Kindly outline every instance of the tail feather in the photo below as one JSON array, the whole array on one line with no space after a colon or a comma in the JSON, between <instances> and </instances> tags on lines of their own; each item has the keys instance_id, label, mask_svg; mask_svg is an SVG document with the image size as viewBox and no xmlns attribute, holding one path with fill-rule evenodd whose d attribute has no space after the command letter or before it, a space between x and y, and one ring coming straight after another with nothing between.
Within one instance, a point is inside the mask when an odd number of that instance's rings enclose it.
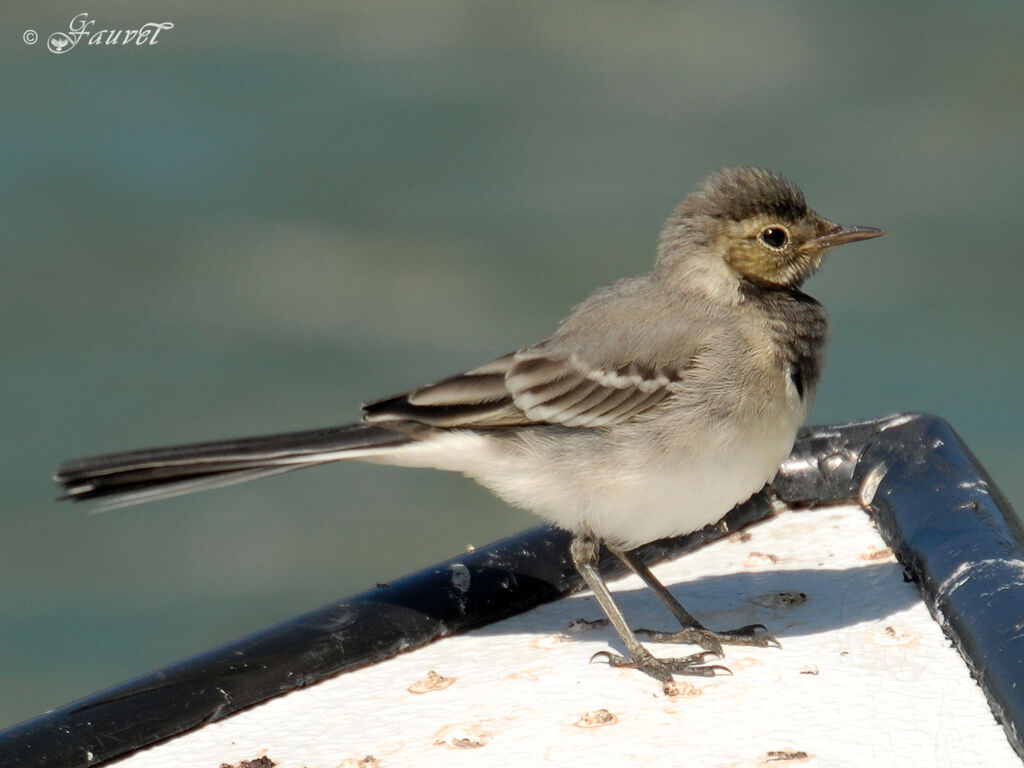
<instances>
[{"instance_id":1,"label":"tail feather","mask_svg":"<svg viewBox=\"0 0 1024 768\"><path fill-rule=\"evenodd\" d=\"M65 497L76 501L105 499L100 508L109 509L237 483L261 477L334 461L374 455L409 442L408 436L396 430L368 424L352 424L316 430L141 450L73 460L60 465L53 479L65 490Z\"/></svg>"}]
</instances>

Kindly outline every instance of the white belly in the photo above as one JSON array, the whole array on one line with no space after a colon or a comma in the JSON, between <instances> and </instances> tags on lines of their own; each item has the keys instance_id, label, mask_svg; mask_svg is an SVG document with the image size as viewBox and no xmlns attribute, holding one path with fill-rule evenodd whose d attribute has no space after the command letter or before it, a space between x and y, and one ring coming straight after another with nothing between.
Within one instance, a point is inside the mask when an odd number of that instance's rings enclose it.
<instances>
[{"instance_id":1,"label":"white belly","mask_svg":"<svg viewBox=\"0 0 1024 768\"><path fill-rule=\"evenodd\" d=\"M509 503L529 510L573 533L589 532L624 548L632 548L660 538L688 533L721 519L735 505L749 498L773 478L783 460L788 456L804 414L804 408L782 408L770 422L729 429L718 428L706 433L702 445L684 444L670 437L647 451L635 451L633 437L620 431L574 430L553 435L540 430L503 440L465 430L442 433L379 458L384 463L459 471L473 478Z\"/></svg>"}]
</instances>

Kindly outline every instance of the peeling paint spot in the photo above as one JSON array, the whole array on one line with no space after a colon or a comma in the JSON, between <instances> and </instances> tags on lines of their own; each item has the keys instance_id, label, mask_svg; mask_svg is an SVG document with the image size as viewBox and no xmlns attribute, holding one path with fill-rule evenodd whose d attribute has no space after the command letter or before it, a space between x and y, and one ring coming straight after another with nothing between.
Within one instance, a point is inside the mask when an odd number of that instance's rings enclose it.
<instances>
[{"instance_id":1,"label":"peeling paint spot","mask_svg":"<svg viewBox=\"0 0 1024 768\"><path fill-rule=\"evenodd\" d=\"M773 750L768 752L763 760L763 763L794 762L806 762L810 760L810 755L806 751L786 749L784 750Z\"/></svg>"},{"instance_id":2,"label":"peeling paint spot","mask_svg":"<svg viewBox=\"0 0 1024 768\"><path fill-rule=\"evenodd\" d=\"M445 689L456 683L457 678L443 676L431 669L425 677L409 686L407 689L410 693L417 694L422 694Z\"/></svg>"},{"instance_id":3,"label":"peeling paint spot","mask_svg":"<svg viewBox=\"0 0 1024 768\"><path fill-rule=\"evenodd\" d=\"M763 594L751 599L752 603L776 610L792 608L807 602L808 598L807 593L790 590L782 591Z\"/></svg>"},{"instance_id":4,"label":"peeling paint spot","mask_svg":"<svg viewBox=\"0 0 1024 768\"><path fill-rule=\"evenodd\" d=\"M590 729L591 728L598 728L618 723L618 717L607 709L603 708L587 712L578 720L574 724L575 727Z\"/></svg>"},{"instance_id":5,"label":"peeling paint spot","mask_svg":"<svg viewBox=\"0 0 1024 768\"><path fill-rule=\"evenodd\" d=\"M690 698L695 698L701 696L704 691L688 681L675 681L664 686L664 693L671 698L677 699Z\"/></svg>"},{"instance_id":6,"label":"peeling paint spot","mask_svg":"<svg viewBox=\"0 0 1024 768\"><path fill-rule=\"evenodd\" d=\"M435 734L433 745L442 746L452 749L470 749L481 748L487 745L493 737L494 733L478 723L464 723L445 726Z\"/></svg>"},{"instance_id":7,"label":"peeling paint spot","mask_svg":"<svg viewBox=\"0 0 1024 768\"><path fill-rule=\"evenodd\" d=\"M361 758L348 758L339 763L337 768L379 768L383 764L372 755L366 755Z\"/></svg>"},{"instance_id":8,"label":"peeling paint spot","mask_svg":"<svg viewBox=\"0 0 1024 768\"><path fill-rule=\"evenodd\" d=\"M859 555L859 560L872 562L879 561L891 561L895 562L896 559L893 550L889 547L883 547L871 546Z\"/></svg>"},{"instance_id":9,"label":"peeling paint spot","mask_svg":"<svg viewBox=\"0 0 1024 768\"><path fill-rule=\"evenodd\" d=\"M277 764L271 759L265 755L249 760L242 760L235 764L222 763L220 768L272 768Z\"/></svg>"},{"instance_id":10,"label":"peeling paint spot","mask_svg":"<svg viewBox=\"0 0 1024 768\"><path fill-rule=\"evenodd\" d=\"M574 635L600 628L607 627L609 623L607 619L586 619L580 618L571 620L564 631L568 635Z\"/></svg>"},{"instance_id":11,"label":"peeling paint spot","mask_svg":"<svg viewBox=\"0 0 1024 768\"><path fill-rule=\"evenodd\" d=\"M871 644L881 647L911 647L916 646L922 636L916 631L908 628L888 625L871 633L868 640Z\"/></svg>"},{"instance_id":12,"label":"peeling paint spot","mask_svg":"<svg viewBox=\"0 0 1024 768\"><path fill-rule=\"evenodd\" d=\"M779 559L777 555L759 552L751 552L744 562L744 567L760 567L773 565L777 563Z\"/></svg>"}]
</instances>

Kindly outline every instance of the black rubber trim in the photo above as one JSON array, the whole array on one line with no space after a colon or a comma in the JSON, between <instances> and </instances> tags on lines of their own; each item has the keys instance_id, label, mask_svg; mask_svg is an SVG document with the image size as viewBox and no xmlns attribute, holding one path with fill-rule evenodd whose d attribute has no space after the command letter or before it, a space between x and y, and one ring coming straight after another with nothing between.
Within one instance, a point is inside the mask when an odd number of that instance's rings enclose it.
<instances>
[{"instance_id":1,"label":"black rubber trim","mask_svg":"<svg viewBox=\"0 0 1024 768\"><path fill-rule=\"evenodd\" d=\"M96 765L225 716L246 707L337 674L374 663L448 635L486 625L583 588L569 558L567 534L549 527L539 527L165 668L0 732L0 765L7 767ZM1012 510L962 441L944 421L931 416L905 415L866 423L806 429L770 489L733 510L721 523L685 537L656 542L641 549L644 562L652 563L684 553L772 514L771 494L791 504L824 504L856 499L875 516L882 534L921 589L930 610L968 662L1014 747L1024 756L1024 538ZM602 559L602 570L609 575L622 571L617 559Z\"/></svg>"},{"instance_id":2,"label":"black rubber trim","mask_svg":"<svg viewBox=\"0 0 1024 768\"><path fill-rule=\"evenodd\" d=\"M994 716L1002 725L1012 746L1024 759L1024 528L1005 497L951 426L942 419L925 415L904 415L878 421L833 428L819 427L803 431L791 458L772 486L781 497L792 502L843 498L848 493L873 514L882 535L917 585L931 613L958 649L986 694Z\"/></svg>"}]
</instances>

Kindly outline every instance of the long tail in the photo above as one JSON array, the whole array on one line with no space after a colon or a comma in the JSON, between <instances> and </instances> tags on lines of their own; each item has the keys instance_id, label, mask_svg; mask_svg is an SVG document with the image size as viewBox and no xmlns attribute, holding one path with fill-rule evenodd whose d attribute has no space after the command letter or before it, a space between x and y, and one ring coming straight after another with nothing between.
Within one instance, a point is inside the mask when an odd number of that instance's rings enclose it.
<instances>
[{"instance_id":1,"label":"long tail","mask_svg":"<svg viewBox=\"0 0 1024 768\"><path fill-rule=\"evenodd\" d=\"M76 501L103 499L98 509L110 509L233 484L284 472L339 460L375 455L409 442L410 438L398 431L368 424L353 424L316 430L150 449L72 460L61 465L53 478L65 491L65 497Z\"/></svg>"}]
</instances>

